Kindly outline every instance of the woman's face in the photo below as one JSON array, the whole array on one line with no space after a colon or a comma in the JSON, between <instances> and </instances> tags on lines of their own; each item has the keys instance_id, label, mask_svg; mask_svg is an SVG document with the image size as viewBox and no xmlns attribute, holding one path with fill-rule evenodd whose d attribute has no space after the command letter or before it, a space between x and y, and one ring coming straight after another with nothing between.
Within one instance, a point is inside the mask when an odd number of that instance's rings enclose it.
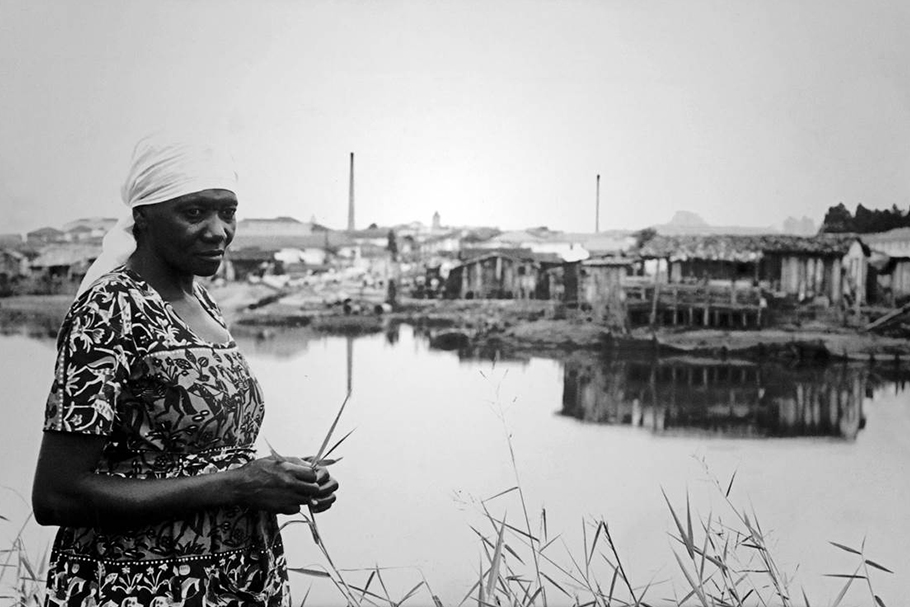
<instances>
[{"instance_id":1,"label":"woman's face","mask_svg":"<svg viewBox=\"0 0 910 607\"><path fill-rule=\"evenodd\" d=\"M211 189L186 195L161 203L135 208L136 225L138 229L138 246L179 274L201 276L210 276L216 273L223 259L226 248L233 239L236 227L235 213L238 203L236 195L229 190Z\"/></svg>"}]
</instances>

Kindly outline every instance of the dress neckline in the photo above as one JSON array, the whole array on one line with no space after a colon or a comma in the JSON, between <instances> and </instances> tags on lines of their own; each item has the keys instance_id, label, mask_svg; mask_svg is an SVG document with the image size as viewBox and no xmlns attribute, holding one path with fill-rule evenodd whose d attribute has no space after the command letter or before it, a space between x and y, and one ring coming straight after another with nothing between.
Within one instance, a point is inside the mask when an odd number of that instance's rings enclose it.
<instances>
[{"instance_id":1,"label":"dress neckline","mask_svg":"<svg viewBox=\"0 0 910 607\"><path fill-rule=\"evenodd\" d=\"M228 340L221 342L208 340L199 335L179 314L173 306L149 283L136 272L124 265L120 269L132 280L137 283L161 303L171 317L178 323L197 341L211 347L226 348L234 346L235 342L225 323L214 312L206 297L202 297L203 287L194 280L193 289L193 296L199 303L207 314L227 332Z\"/></svg>"}]
</instances>

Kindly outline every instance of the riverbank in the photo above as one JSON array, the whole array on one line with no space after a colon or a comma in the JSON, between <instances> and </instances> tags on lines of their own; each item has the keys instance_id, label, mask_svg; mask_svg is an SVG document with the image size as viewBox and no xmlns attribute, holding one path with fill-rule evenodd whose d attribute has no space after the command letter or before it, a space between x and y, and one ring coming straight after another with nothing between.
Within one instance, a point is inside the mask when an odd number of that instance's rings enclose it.
<instances>
[{"instance_id":1,"label":"riverbank","mask_svg":"<svg viewBox=\"0 0 910 607\"><path fill-rule=\"evenodd\" d=\"M300 290L285 294L262 284L228 283L208 287L236 332L269 338L283 327L304 327L318 333L354 335L383 332L393 323L408 323L427 335L435 346L450 349L469 347L513 353L536 353L555 357L573 350L614 350L721 358L774 359L810 362L837 360L910 363L910 340L819 323L757 331L661 328L652 333L648 328L637 328L624 335L583 319L560 318L554 302L502 300L422 300L402 298L394 309L383 305L384 292L366 289ZM19 296L0 300L0 325L5 328L28 324L30 334L53 337L73 297L56 294L52 296Z\"/></svg>"},{"instance_id":2,"label":"riverbank","mask_svg":"<svg viewBox=\"0 0 910 607\"><path fill-rule=\"evenodd\" d=\"M910 362L910 340L819 323L806 323L801 326L757 330L733 330L660 328L654 332L646 328L637 328L624 335L583 319L559 318L555 303L547 301L483 300L420 300L403 298L393 310L376 308L382 301L382 293L360 293L358 298L332 294L299 292L267 302L250 309L248 304L226 310L237 324L248 327L307 326L316 331L357 334L383 331L390 323L408 323L423 330L439 347L450 348L469 346L513 352L531 352L554 354L575 350L615 350L697 355L716 358L735 357L751 359L769 358L805 362L832 360ZM219 301L231 301L238 304L262 295L251 291L244 297L237 285L225 285L214 292Z\"/></svg>"}]
</instances>

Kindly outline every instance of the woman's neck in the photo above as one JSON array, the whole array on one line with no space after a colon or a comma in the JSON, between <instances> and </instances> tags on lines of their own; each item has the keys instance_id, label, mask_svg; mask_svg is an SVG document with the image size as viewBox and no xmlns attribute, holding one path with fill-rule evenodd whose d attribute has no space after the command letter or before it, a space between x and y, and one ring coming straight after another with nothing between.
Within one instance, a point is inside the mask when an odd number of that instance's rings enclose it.
<instances>
[{"instance_id":1,"label":"woman's neck","mask_svg":"<svg viewBox=\"0 0 910 607\"><path fill-rule=\"evenodd\" d=\"M159 293L163 299L170 302L183 300L193 296L194 290L194 275L175 274L172 269L150 259L138 251L127 260L126 267L136 273Z\"/></svg>"}]
</instances>

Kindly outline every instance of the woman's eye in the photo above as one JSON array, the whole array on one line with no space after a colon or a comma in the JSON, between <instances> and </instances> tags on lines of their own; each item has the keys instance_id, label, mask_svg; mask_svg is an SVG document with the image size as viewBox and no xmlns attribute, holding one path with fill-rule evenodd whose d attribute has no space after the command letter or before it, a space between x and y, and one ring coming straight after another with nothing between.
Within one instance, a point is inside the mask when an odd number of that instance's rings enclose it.
<instances>
[{"instance_id":1,"label":"woman's eye","mask_svg":"<svg viewBox=\"0 0 910 607\"><path fill-rule=\"evenodd\" d=\"M187 208L184 212L187 217L191 219L198 219L202 217L203 213L202 209L198 208Z\"/></svg>"},{"instance_id":2,"label":"woman's eye","mask_svg":"<svg viewBox=\"0 0 910 607\"><path fill-rule=\"evenodd\" d=\"M235 216L236 210L237 209L226 209L221 211L221 215L223 219L228 220L233 220Z\"/></svg>"}]
</instances>

